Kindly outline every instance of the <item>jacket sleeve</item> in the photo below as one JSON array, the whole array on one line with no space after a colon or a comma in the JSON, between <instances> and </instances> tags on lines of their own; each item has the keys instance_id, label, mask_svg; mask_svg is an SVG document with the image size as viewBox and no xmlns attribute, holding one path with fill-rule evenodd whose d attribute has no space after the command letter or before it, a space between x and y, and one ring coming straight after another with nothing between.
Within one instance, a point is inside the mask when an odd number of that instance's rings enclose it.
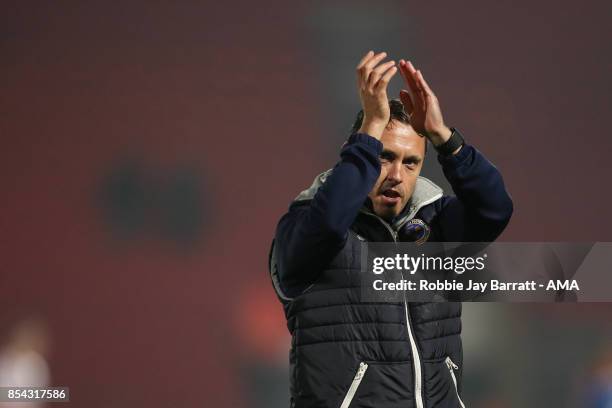
<instances>
[{"instance_id":1,"label":"jacket sleeve","mask_svg":"<svg viewBox=\"0 0 612 408\"><path fill-rule=\"evenodd\" d=\"M382 143L369 135L356 133L350 136L340 153L341 159L311 200L305 203L296 202L290 206L289 210L279 221L275 234L276 258L281 287L286 294L294 296L302 291L316 279L322 267L332 259L345 243L349 229L379 176L381 167L379 157L382 150Z\"/></svg>"},{"instance_id":2,"label":"jacket sleeve","mask_svg":"<svg viewBox=\"0 0 612 408\"><path fill-rule=\"evenodd\" d=\"M501 174L495 166L489 162L475 147L465 144L457 155L449 156L437 156L444 173L454 192L456 197L446 197L443 201L437 222L440 234L444 241L455 242L490 242L495 240L501 233L508 223L513 212L513 203L505 187Z\"/></svg>"}]
</instances>

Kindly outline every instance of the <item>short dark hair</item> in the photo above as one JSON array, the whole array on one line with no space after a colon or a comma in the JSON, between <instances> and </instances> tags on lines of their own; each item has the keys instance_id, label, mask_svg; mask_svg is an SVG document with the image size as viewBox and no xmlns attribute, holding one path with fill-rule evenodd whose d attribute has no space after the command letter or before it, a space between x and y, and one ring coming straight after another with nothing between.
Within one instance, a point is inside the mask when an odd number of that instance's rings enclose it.
<instances>
[{"instance_id":1,"label":"short dark hair","mask_svg":"<svg viewBox=\"0 0 612 408\"><path fill-rule=\"evenodd\" d=\"M389 123L394 120L410 125L410 119L409 115L405 111L403 103L398 98L394 98L389 100L390 113ZM356 118L354 122L351 130L351 134L355 133L361 128L364 116L363 108L357 114ZM425 152L427 152L427 139L425 142Z\"/></svg>"}]
</instances>

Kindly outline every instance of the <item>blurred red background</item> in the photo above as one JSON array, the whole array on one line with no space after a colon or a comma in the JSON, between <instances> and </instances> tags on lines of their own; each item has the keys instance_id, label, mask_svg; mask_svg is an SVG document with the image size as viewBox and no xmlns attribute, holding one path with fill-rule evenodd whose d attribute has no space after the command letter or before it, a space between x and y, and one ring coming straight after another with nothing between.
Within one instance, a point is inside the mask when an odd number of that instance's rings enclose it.
<instances>
[{"instance_id":1,"label":"blurred red background","mask_svg":"<svg viewBox=\"0 0 612 408\"><path fill-rule=\"evenodd\" d=\"M0 277L0 342L10 342L12 328L33 316L45 321L49 344L48 360L52 384L70 386L75 407L181 406L254 407L260 397L249 394L260 366L283 373L289 341L283 315L267 277L267 253L276 223L295 195L323 170L332 166L359 104L353 85L353 66L367 49L388 50L393 58L410 58L421 68L441 100L448 124L456 126L501 169L517 209L502 241L610 241L608 176L612 173L607 119L610 103L609 2L487 2L483 0L448 4L358 1L290 3L275 0L264 3L234 2L3 2L0 18L0 113L2 202L0 224L4 239ZM586 319L595 330L577 347L591 347L610 328L608 304L571 306L562 311L564 328ZM515 315L555 322L558 310L542 304L535 316L523 306L510 309ZM444 185L433 156L424 172ZM278 382L278 394L287 394L284 383ZM400 79L394 79L393 92L399 91Z\"/></svg>"}]
</instances>

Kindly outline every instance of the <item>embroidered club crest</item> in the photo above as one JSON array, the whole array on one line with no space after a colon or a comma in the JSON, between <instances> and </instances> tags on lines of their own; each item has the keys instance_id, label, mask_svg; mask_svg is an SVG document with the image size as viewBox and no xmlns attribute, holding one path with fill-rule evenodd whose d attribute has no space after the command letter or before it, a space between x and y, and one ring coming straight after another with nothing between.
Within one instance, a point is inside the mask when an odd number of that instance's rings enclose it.
<instances>
[{"instance_id":1,"label":"embroidered club crest","mask_svg":"<svg viewBox=\"0 0 612 408\"><path fill-rule=\"evenodd\" d=\"M429 226L419 219L411 219L403 228L403 232L405 236L407 241L413 241L415 244L420 245L427 241L430 235L431 230Z\"/></svg>"}]
</instances>

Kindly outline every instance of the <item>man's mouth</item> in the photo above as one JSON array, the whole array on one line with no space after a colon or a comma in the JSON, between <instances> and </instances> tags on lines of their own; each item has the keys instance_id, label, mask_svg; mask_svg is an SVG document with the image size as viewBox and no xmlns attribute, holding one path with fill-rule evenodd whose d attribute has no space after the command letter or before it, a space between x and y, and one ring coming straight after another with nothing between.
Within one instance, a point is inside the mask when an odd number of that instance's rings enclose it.
<instances>
[{"instance_id":1,"label":"man's mouth","mask_svg":"<svg viewBox=\"0 0 612 408\"><path fill-rule=\"evenodd\" d=\"M387 189L382 191L382 194L383 202L387 204L395 204L400 201L401 197L401 195L398 191L391 189Z\"/></svg>"},{"instance_id":2,"label":"man's mouth","mask_svg":"<svg viewBox=\"0 0 612 408\"><path fill-rule=\"evenodd\" d=\"M382 194L385 196L391 198L401 197L401 195L398 191L391 189L387 189L382 192Z\"/></svg>"}]
</instances>

